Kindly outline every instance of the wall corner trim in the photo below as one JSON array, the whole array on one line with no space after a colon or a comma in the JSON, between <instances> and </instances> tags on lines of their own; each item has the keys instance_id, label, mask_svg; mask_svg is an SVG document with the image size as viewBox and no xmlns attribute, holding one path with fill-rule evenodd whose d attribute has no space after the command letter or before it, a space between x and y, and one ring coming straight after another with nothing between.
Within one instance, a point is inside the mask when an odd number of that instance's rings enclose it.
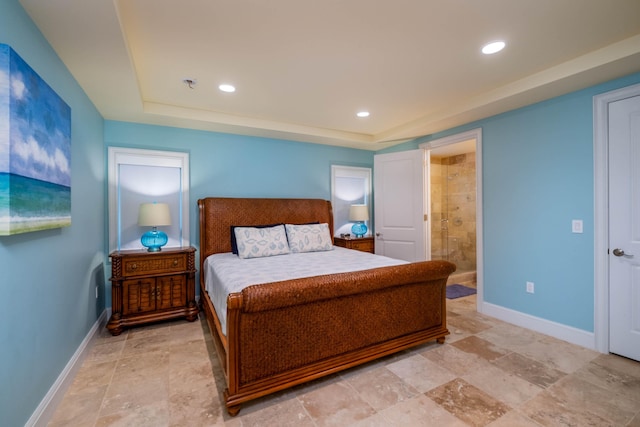
<instances>
[{"instance_id":1,"label":"wall corner trim","mask_svg":"<svg viewBox=\"0 0 640 427\"><path fill-rule=\"evenodd\" d=\"M577 345L593 350L598 351L595 344L595 337L594 333L537 317L500 306L484 302L481 313L515 325L522 327Z\"/></svg>"}]
</instances>

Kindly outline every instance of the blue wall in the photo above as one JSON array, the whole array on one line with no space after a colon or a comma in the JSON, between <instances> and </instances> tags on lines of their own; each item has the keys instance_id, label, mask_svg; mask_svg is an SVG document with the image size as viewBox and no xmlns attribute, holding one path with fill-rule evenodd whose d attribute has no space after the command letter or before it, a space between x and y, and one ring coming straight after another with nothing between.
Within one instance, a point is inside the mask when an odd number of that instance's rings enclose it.
<instances>
[{"instance_id":1,"label":"blue wall","mask_svg":"<svg viewBox=\"0 0 640 427\"><path fill-rule=\"evenodd\" d=\"M483 208L484 301L489 303L590 332L594 331L594 201L593 96L640 82L640 73L432 135L383 151L388 152L415 149L421 143L477 128L482 128ZM571 231L572 219L583 219L584 233L574 235ZM524 287L527 281L535 282L535 294L527 294Z\"/></svg>"},{"instance_id":2,"label":"blue wall","mask_svg":"<svg viewBox=\"0 0 640 427\"><path fill-rule=\"evenodd\" d=\"M197 199L209 196L230 197L294 197L331 199L331 164L367 167L373 167L374 152L370 151L288 141L157 126L111 121L105 121L105 146L139 148L188 152L190 156L190 242L198 248L198 220ZM109 291L106 304L110 304Z\"/></svg>"},{"instance_id":3,"label":"blue wall","mask_svg":"<svg viewBox=\"0 0 640 427\"><path fill-rule=\"evenodd\" d=\"M330 164L372 167L374 152L293 142L119 122L104 121L16 0L0 1L0 42L10 45L72 108L72 227L0 238L0 314L0 425L23 426L57 378L105 307L110 307L109 287L102 284L110 272L102 270L106 255L106 146L112 146L187 151L191 158L190 239L197 246L197 199L205 196L330 197ZM483 129L484 298L487 302L587 331L593 331L593 246L593 172L592 97L597 94L640 82L638 74L436 134L387 150L394 151L416 148L419 143L478 127ZM585 233L571 234L571 219L583 219ZM526 280L536 282L536 293L532 295L524 292ZM95 300L94 286L100 286L101 297Z\"/></svg>"},{"instance_id":4,"label":"blue wall","mask_svg":"<svg viewBox=\"0 0 640 427\"><path fill-rule=\"evenodd\" d=\"M104 186L105 174L103 148L103 120L66 68L16 0L1 0L0 5L0 43L8 44L56 91L71 108L72 120L72 156L71 160L72 180L72 225L67 228L0 237L0 414L0 426L21 426L27 421L79 346L104 309L104 290L103 281L105 201ZM95 300L95 285L101 286L102 296Z\"/></svg>"}]
</instances>

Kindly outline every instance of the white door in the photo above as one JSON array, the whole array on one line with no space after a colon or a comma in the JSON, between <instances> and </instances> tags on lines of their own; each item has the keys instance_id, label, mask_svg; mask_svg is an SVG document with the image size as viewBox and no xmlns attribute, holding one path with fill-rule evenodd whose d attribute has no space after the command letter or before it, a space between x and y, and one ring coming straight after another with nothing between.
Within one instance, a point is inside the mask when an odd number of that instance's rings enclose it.
<instances>
[{"instance_id":1,"label":"white door","mask_svg":"<svg viewBox=\"0 0 640 427\"><path fill-rule=\"evenodd\" d=\"M426 259L425 232L425 152L421 149L408 151L378 155L374 155L374 194L375 216L375 250L376 254L409 261L421 261Z\"/></svg>"},{"instance_id":2,"label":"white door","mask_svg":"<svg viewBox=\"0 0 640 427\"><path fill-rule=\"evenodd\" d=\"M609 317L609 347L610 352L640 361L640 95L631 98L609 103L609 269Z\"/></svg>"}]
</instances>

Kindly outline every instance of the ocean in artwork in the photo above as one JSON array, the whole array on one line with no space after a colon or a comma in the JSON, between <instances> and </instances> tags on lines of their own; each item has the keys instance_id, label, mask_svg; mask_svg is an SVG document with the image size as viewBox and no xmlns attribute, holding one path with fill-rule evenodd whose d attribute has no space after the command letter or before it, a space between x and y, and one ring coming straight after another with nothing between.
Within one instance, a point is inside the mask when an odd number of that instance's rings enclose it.
<instances>
[{"instance_id":1,"label":"ocean in artwork","mask_svg":"<svg viewBox=\"0 0 640 427\"><path fill-rule=\"evenodd\" d=\"M8 45L0 43L0 236L70 226L71 220L71 110L58 94Z\"/></svg>"},{"instance_id":2,"label":"ocean in artwork","mask_svg":"<svg viewBox=\"0 0 640 427\"><path fill-rule=\"evenodd\" d=\"M68 226L72 223L69 208L71 200L71 187L6 173L0 173L0 195L7 194L10 188L12 195L10 205L8 198L0 197L0 235L14 234Z\"/></svg>"}]
</instances>

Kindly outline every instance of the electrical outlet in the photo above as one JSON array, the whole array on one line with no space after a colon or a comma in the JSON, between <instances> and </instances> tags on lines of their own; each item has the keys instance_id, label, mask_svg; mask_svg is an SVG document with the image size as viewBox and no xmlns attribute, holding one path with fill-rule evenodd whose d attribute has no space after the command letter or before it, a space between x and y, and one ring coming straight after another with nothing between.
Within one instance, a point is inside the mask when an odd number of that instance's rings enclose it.
<instances>
[{"instance_id":1,"label":"electrical outlet","mask_svg":"<svg viewBox=\"0 0 640 427\"><path fill-rule=\"evenodd\" d=\"M529 293L534 293L534 283L532 282L526 282L526 292Z\"/></svg>"}]
</instances>

